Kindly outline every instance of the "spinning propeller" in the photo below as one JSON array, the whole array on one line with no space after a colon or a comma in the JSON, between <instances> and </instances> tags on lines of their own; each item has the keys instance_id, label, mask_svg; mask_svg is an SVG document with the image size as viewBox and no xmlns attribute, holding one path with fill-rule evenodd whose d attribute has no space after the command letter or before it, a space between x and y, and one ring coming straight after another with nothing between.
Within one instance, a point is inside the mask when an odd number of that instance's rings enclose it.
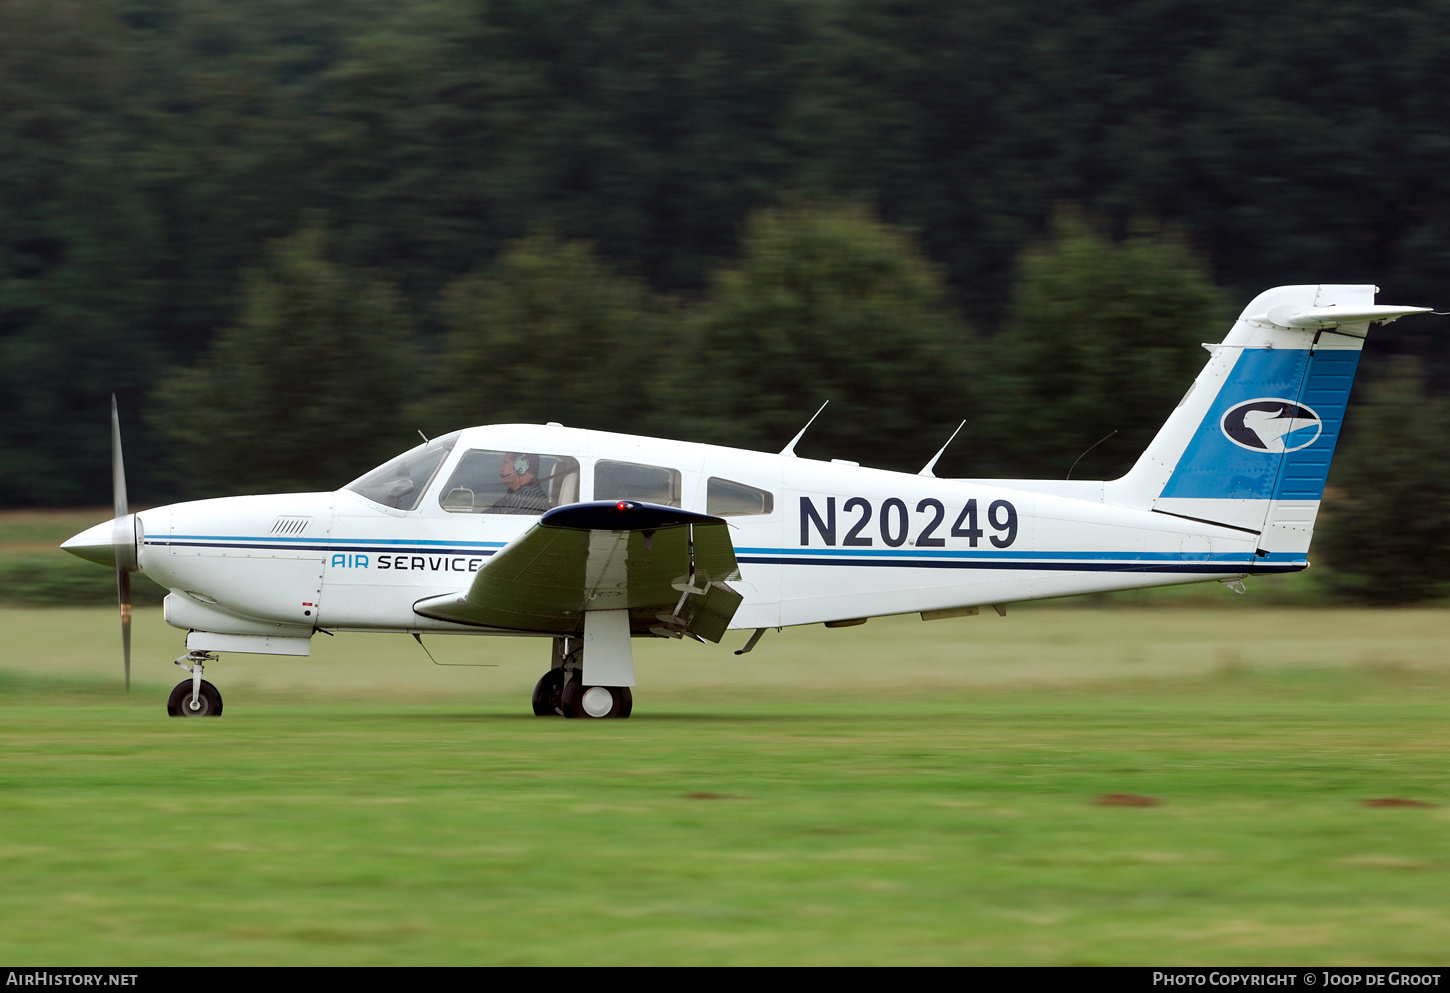
<instances>
[{"instance_id":1,"label":"spinning propeller","mask_svg":"<svg viewBox=\"0 0 1450 993\"><path fill-rule=\"evenodd\" d=\"M112 400L112 460L114 519L86 530L63 543L61 548L82 558L104 565L113 565L116 570L118 599L121 622L125 679L128 692L130 681L131 630L132 607L130 573L138 571L136 517L129 513L117 406L114 394Z\"/></svg>"},{"instance_id":2,"label":"spinning propeller","mask_svg":"<svg viewBox=\"0 0 1450 993\"><path fill-rule=\"evenodd\" d=\"M113 527L113 543L123 647L123 660L126 688L129 693L131 660L131 628L132 606L130 582L130 573L137 570L135 518L129 514L119 420L116 397L112 394L112 461L114 516Z\"/></svg>"}]
</instances>

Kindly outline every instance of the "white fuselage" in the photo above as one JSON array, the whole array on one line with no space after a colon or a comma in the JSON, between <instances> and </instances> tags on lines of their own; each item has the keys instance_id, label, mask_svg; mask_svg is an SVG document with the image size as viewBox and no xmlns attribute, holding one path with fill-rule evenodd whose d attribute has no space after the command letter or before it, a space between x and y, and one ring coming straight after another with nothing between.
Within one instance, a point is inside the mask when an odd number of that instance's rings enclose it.
<instances>
[{"instance_id":1,"label":"white fuselage","mask_svg":"<svg viewBox=\"0 0 1450 993\"><path fill-rule=\"evenodd\" d=\"M167 620L178 627L223 633L307 637L316 629L483 633L487 630L421 617L412 608L421 599L466 590L494 553L537 522L537 516L449 511L443 491L453 467L471 450L538 452L578 460L577 500L616 498L596 489L595 466L601 459L677 471L681 507L708 514L711 477L768 493L771 512L727 517L742 578L731 585L745 598L730 627L758 629L1215 579L1232 580L1254 571L1256 534L1109 502L1110 484L941 479L734 449L550 426L498 425L464 430L413 511L388 508L350 490L226 498L175 504L138 513L139 566L168 589Z\"/></svg>"}]
</instances>

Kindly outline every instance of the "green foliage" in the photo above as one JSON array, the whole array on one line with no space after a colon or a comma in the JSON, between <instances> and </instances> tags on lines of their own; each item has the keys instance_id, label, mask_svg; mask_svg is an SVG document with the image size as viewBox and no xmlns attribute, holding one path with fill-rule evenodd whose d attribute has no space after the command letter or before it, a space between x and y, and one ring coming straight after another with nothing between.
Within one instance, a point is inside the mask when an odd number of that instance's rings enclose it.
<instances>
[{"instance_id":1,"label":"green foliage","mask_svg":"<svg viewBox=\"0 0 1450 993\"><path fill-rule=\"evenodd\" d=\"M1412 602L1450 594L1450 403L1427 395L1424 371L1417 360L1402 356L1368 385L1363 401L1352 405L1349 415L1350 431L1332 466L1324 510L1326 519L1316 532L1316 543L1331 565L1331 585L1345 595L1369 602L1390 603Z\"/></svg>"},{"instance_id":2,"label":"green foliage","mask_svg":"<svg viewBox=\"0 0 1450 993\"><path fill-rule=\"evenodd\" d=\"M667 302L656 297L641 281L620 274L582 243L565 243L550 235L538 235L512 244L492 270L460 279L448 287L441 308L450 337L436 364L436 393L413 407L414 416L433 434L482 423L558 421L573 426L636 432L651 419L650 393L666 350L672 346L677 323Z\"/></svg>"},{"instance_id":3,"label":"green foliage","mask_svg":"<svg viewBox=\"0 0 1450 993\"><path fill-rule=\"evenodd\" d=\"M396 6L386 0L341 0L319 5L298 5L282 0L126 0L115 7L126 30L124 50L135 81L125 105L131 127L139 127L145 140L129 171L142 186L141 200L164 235L148 258L167 290L150 318L175 360L192 360L228 320L245 272L259 264L271 241L290 234L304 210L336 207L335 176L330 173L326 140L335 88L330 74L357 38ZM350 262L351 233L335 241L333 251ZM372 158L378 150L358 144L354 156Z\"/></svg>"},{"instance_id":4,"label":"green foliage","mask_svg":"<svg viewBox=\"0 0 1450 993\"><path fill-rule=\"evenodd\" d=\"M299 451L253 445L225 481L185 458L163 479L160 424L183 420L174 404L141 413L165 371L210 353L218 328L246 325L232 305L254 291L247 280L307 210L327 212L331 262L349 272L383 272L401 297L384 308L419 315L423 335L464 328L454 301L501 277L500 252L541 229L593 245L601 272L619 265L657 291L709 297L697 326L724 338L811 341L801 322L763 301L761 315L800 332L740 332L744 291L772 286L740 239L752 214L797 192L857 204L906 231L955 306L988 334L1012 325L977 356L956 348L932 377L922 372L920 335L908 328L901 371L858 371L897 357L882 339L873 352L833 337L830 355L772 353L783 371L745 365L676 329L663 347L625 362L612 338L605 367L632 386L628 403L614 383L570 406L499 395L520 416L656 431L776 448L826 395L839 398L802 450L914 469L961 416L974 424L943 463L944 472L1063 474L1079 453L1115 427L1122 432L1082 461L1074 475L1111 476L1125 467L1194 362L1135 346L1127 366L1052 346L1044 324L1067 312L1072 279L1021 273L1036 284L1011 287L1022 249L1046 237L1056 203L1075 203L1117 236L1139 217L1163 219L1205 254L1201 266L1174 248L1155 263L1085 248L1076 266L1157 267L1144 296L1179 276L1189 311L1203 302L1208 270L1241 301L1275 283L1379 282L1398 300L1433 303L1450 274L1450 172L1446 172L1450 6L1438 0L1197 4L1126 0L1109 8L1060 0L783 0L487 0L341 0L321 5L272 0L0 0L0 506L87 504L107 493L106 399L119 393L134 495L152 500L246 485L330 485L379 455L374 449ZM493 417L452 382L427 411L453 423ZM388 451L408 440L387 421L395 395L380 387L380 404L356 423L383 426ZM642 341L677 318L638 290ZM1450 336L1424 346L1434 393L1450 365ZM1375 343L1391 352L1432 318L1375 329ZM1177 347L1200 333L1142 312ZM1332 72L1313 59L1285 63L1284 51L1336 52ZM991 424L957 382L991 400ZM549 354L606 355L575 342ZM739 257L735 283L710 275Z\"/></svg>"},{"instance_id":5,"label":"green foliage","mask_svg":"<svg viewBox=\"0 0 1450 993\"><path fill-rule=\"evenodd\" d=\"M847 458L894 469L919 469L959 419L974 414L973 376L976 337L956 315L939 275L904 233L874 219L864 207L799 206L758 212L747 223L738 264L719 273L692 321L695 342L684 373L676 373L674 413L694 416L688 423L700 437L717 442L774 450L786 444L824 400L833 402L800 443L799 454Z\"/></svg>"},{"instance_id":6,"label":"green foliage","mask_svg":"<svg viewBox=\"0 0 1450 993\"><path fill-rule=\"evenodd\" d=\"M699 286L711 262L729 253L739 221L753 205L770 199L790 167L775 128L796 87L795 49L804 41L799 4L764 0L638 0L604 5L583 0L499 0L469 5L406 3L366 26L358 22L341 59L327 70L326 115L310 145L317 156L317 175L354 262L398 269L407 293L432 297L448 281L491 259L514 240L544 229L591 242L662 289Z\"/></svg>"},{"instance_id":7,"label":"green foliage","mask_svg":"<svg viewBox=\"0 0 1450 993\"><path fill-rule=\"evenodd\" d=\"M405 446L413 429L399 421L399 406L410 385L411 326L395 291L387 283L353 274L324 258L324 229L314 224L273 245L267 266L248 274L238 320L220 331L196 366L171 373L152 396L152 428L170 444L173 464L203 494L336 488Z\"/></svg>"},{"instance_id":8,"label":"green foliage","mask_svg":"<svg viewBox=\"0 0 1450 993\"><path fill-rule=\"evenodd\" d=\"M1220 340L1232 320L1229 306L1178 233L1147 229L1116 243L1097 232L1075 212L1060 211L1049 242L1023 254L1005 328L993 341L992 452L1003 460L1003 473L1063 478L1080 455L1114 429L1118 432L1081 459L1072 478L1112 478L1126 471L1162 425L1205 359L1198 343Z\"/></svg>"},{"instance_id":9,"label":"green foliage","mask_svg":"<svg viewBox=\"0 0 1450 993\"><path fill-rule=\"evenodd\" d=\"M0 2L0 287L0 477L0 505L51 505L92 502L110 491L97 469L107 464L106 412L111 391L125 392L146 383L157 356L156 340L147 320L157 302L155 276L148 264L156 252L158 232L133 168L143 136L129 126L127 96L135 79L120 28L100 5L77 2L51 3ZM95 432L71 430L75 424L96 424Z\"/></svg>"},{"instance_id":10,"label":"green foliage","mask_svg":"<svg viewBox=\"0 0 1450 993\"><path fill-rule=\"evenodd\" d=\"M1443 168L1450 93L1441 83L1450 49L1450 5L1435 0L1376 5L1368 0L1286 0L1270 7L1242 0L1190 5L1141 0L1102 5L1060 0L916 0L846 0L822 5L804 56L809 65L784 132L801 148L799 183L813 190L872 196L886 218L922 229L922 242L975 313L1000 314L1001 287L1021 246L1041 233L1057 202L1074 202L1118 225L1145 214L1181 223L1210 258L1219 280L1245 299L1267 287L1294 282L1376 282L1408 298L1434 299L1449 261L1450 181ZM1305 47L1338 54L1332 73L1313 60L1285 61L1282 52Z\"/></svg>"}]
</instances>

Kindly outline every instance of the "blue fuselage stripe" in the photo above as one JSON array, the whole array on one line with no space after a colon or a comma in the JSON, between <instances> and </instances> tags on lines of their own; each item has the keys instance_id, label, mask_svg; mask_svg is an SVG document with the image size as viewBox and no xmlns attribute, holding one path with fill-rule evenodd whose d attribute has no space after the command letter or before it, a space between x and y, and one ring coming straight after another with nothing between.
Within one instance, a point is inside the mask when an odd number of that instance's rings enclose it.
<instances>
[{"instance_id":1,"label":"blue fuselage stripe","mask_svg":"<svg viewBox=\"0 0 1450 993\"><path fill-rule=\"evenodd\" d=\"M490 543L490 547L458 547L440 543L425 545L412 545L400 543L378 544L351 542L331 544L282 544L242 541L223 542L219 541L180 541L147 538L144 544L158 546L248 550L317 551L331 553L367 552L391 554L456 555L486 557L494 554L502 547L502 543Z\"/></svg>"},{"instance_id":2,"label":"blue fuselage stripe","mask_svg":"<svg viewBox=\"0 0 1450 993\"><path fill-rule=\"evenodd\" d=\"M1300 571L1308 564L1298 555L1280 553L1257 557L1240 553L1203 554L1192 557L1170 552L1040 552L855 549L811 549L803 554L788 548L741 548L736 556L740 563L806 566L1050 571L1059 572L1137 572L1199 574L1232 574ZM317 551L327 553L361 552L384 554L491 556L504 546L501 542L477 543L411 542L386 539L353 540L341 539L318 539L316 544L303 543L306 539L280 543L272 539L227 538L206 536L176 536L171 539L146 538L145 545L240 550Z\"/></svg>"},{"instance_id":3,"label":"blue fuselage stripe","mask_svg":"<svg viewBox=\"0 0 1450 993\"><path fill-rule=\"evenodd\" d=\"M412 539L362 539L293 537L271 536L259 537L173 534L169 536L170 543L195 542L244 543L257 542L272 543L267 547L295 547L300 543L311 545L346 545L365 543L374 545L429 546L502 548L507 542L477 542L450 540ZM148 543L154 540L148 537ZM162 543L158 537L157 542Z\"/></svg>"},{"instance_id":4,"label":"blue fuselage stripe","mask_svg":"<svg viewBox=\"0 0 1450 993\"><path fill-rule=\"evenodd\" d=\"M1023 551L991 550L969 551L951 550L840 548L741 547L735 549L737 555L785 555L817 557L884 558L923 560L945 559L991 561L1006 560L1165 561L1238 561L1247 557L1244 552L1222 553L1196 553L1131 551L1125 552L1101 551Z\"/></svg>"},{"instance_id":5,"label":"blue fuselage stripe","mask_svg":"<svg viewBox=\"0 0 1450 993\"><path fill-rule=\"evenodd\" d=\"M1242 558L1232 562L1195 560L1155 561L1092 561L990 560L850 559L789 556L768 556L740 555L737 560L742 564L773 564L784 565L991 570L1016 570L1070 572L1112 572L1210 574L1243 574L1249 572L1287 572L1298 571L1305 567L1305 563L1276 563L1267 565L1249 558Z\"/></svg>"}]
</instances>

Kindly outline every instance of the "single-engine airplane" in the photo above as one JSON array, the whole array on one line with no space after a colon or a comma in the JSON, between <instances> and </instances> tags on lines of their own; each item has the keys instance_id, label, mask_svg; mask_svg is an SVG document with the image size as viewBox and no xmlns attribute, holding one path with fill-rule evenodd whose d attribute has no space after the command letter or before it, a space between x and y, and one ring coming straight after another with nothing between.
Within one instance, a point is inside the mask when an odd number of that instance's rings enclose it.
<instances>
[{"instance_id":1,"label":"single-engine airplane","mask_svg":"<svg viewBox=\"0 0 1450 993\"><path fill-rule=\"evenodd\" d=\"M632 637L660 637L719 642L728 629L754 632L738 654L751 650L768 628L820 623L845 627L875 616L915 612L928 620L972 614L984 606L1074 594L1216 580L1240 590L1247 576L1302 570L1368 326L1429 310L1376 304L1370 285L1298 285L1268 290L1247 306L1178 405L1131 471L1112 481L937 478L932 472L941 451L916 475L795 457L800 432L778 455L540 424L472 427L427 441L333 492L229 497L128 512L118 417L112 409L114 517L64 542L63 549L117 570L127 685L130 665L130 572L144 571L168 589L165 621L187 631L183 678L167 701L172 716L217 716L222 696L201 674L223 652L305 656L317 631L528 635L552 639L552 664L532 694L535 714L585 718L629 717L634 683Z\"/></svg>"}]
</instances>

